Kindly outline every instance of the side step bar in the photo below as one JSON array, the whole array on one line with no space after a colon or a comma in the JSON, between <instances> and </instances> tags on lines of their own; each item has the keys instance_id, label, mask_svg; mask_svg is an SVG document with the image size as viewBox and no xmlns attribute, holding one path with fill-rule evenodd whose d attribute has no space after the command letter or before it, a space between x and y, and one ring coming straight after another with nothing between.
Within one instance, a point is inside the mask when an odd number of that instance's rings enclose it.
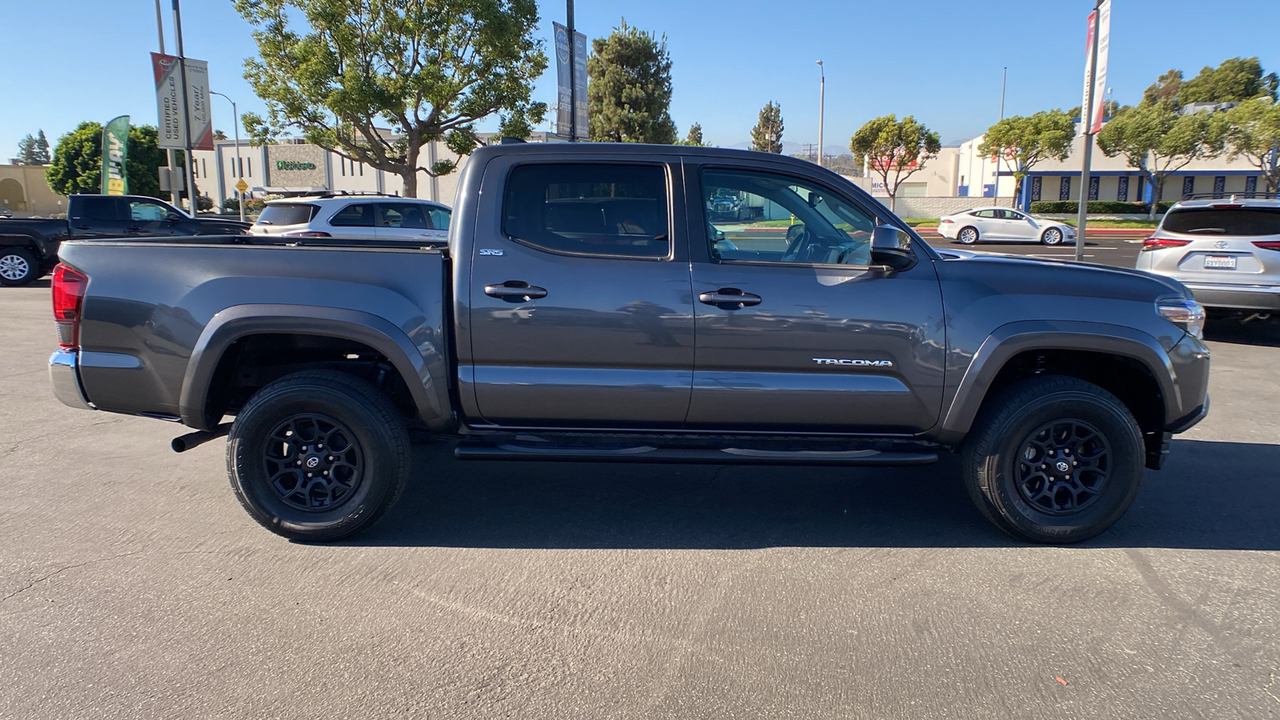
<instances>
[{"instance_id":1,"label":"side step bar","mask_svg":"<svg viewBox=\"0 0 1280 720\"><path fill-rule=\"evenodd\" d=\"M616 447L594 447L586 445L569 445L509 443L486 443L464 441L455 448L455 457L464 460L573 461L598 462L639 462L646 463L844 466L875 467L928 465L937 461L938 453L930 451L884 451L872 449L816 450L774 450L727 447L723 448L695 447L660 447L652 445L639 445Z\"/></svg>"}]
</instances>

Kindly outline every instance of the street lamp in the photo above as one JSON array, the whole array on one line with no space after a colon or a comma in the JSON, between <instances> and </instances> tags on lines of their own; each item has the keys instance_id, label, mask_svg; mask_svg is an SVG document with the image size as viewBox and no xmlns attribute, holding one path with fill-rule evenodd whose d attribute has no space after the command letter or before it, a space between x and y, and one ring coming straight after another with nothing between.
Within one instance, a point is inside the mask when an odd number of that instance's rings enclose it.
<instances>
[{"instance_id":1,"label":"street lamp","mask_svg":"<svg viewBox=\"0 0 1280 720\"><path fill-rule=\"evenodd\" d=\"M220 96L227 100L231 103L233 111L233 125L234 137L236 145L236 157L237 161L236 172L238 183L242 182L241 171L242 166L240 155L240 141L238 132L239 124L239 119L237 111L236 103L223 93L210 90L210 94ZM239 218L241 222L245 222L244 199L243 194L237 186L236 190L239 207Z\"/></svg>"},{"instance_id":2,"label":"street lamp","mask_svg":"<svg viewBox=\"0 0 1280 720\"><path fill-rule=\"evenodd\" d=\"M823 130L824 116L825 92L825 73L823 61L820 59L815 62L820 67L820 104L819 127L818 160L820 166L824 166Z\"/></svg>"}]
</instances>

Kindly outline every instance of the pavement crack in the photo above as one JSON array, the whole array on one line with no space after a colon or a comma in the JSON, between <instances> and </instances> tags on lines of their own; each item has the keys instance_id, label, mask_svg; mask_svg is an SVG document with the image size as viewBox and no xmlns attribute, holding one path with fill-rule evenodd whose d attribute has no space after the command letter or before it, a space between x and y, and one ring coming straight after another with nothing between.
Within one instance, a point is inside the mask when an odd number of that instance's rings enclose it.
<instances>
[{"instance_id":1,"label":"pavement crack","mask_svg":"<svg viewBox=\"0 0 1280 720\"><path fill-rule=\"evenodd\" d=\"M139 554L143 551L131 551L131 552L119 554L102 558L98 558L65 566L44 575L32 581L26 585L0 598L0 603L7 601L58 575L68 571L95 564L115 560Z\"/></svg>"}]
</instances>

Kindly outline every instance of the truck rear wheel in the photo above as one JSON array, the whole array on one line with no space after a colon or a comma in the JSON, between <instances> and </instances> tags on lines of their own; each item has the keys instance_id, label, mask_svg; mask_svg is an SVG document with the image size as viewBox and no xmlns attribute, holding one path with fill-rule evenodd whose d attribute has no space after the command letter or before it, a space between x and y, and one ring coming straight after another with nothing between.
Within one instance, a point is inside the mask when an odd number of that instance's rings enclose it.
<instances>
[{"instance_id":1,"label":"truck rear wheel","mask_svg":"<svg viewBox=\"0 0 1280 720\"><path fill-rule=\"evenodd\" d=\"M40 274L40 268L36 256L30 251L21 247L5 247L0 249L0 285L7 286L22 286L34 281Z\"/></svg>"},{"instance_id":2,"label":"truck rear wheel","mask_svg":"<svg viewBox=\"0 0 1280 720\"><path fill-rule=\"evenodd\" d=\"M965 487L980 511L999 528L1016 537L1033 542L1060 544L1079 542L1097 536L1113 525L1126 511L1138 493L1144 469L1141 430L1127 407L1111 394L1096 385L1070 377L1044 376L1024 380L1006 389L983 408L962 448Z\"/></svg>"},{"instance_id":3,"label":"truck rear wheel","mask_svg":"<svg viewBox=\"0 0 1280 720\"><path fill-rule=\"evenodd\" d=\"M398 499L410 474L411 448L405 421L385 395L361 379L338 372L310 371L291 374L266 386L253 396L238 415L228 436L227 459L229 479L238 500L255 520L276 534L304 541L330 541L360 533L379 519Z\"/></svg>"}]
</instances>

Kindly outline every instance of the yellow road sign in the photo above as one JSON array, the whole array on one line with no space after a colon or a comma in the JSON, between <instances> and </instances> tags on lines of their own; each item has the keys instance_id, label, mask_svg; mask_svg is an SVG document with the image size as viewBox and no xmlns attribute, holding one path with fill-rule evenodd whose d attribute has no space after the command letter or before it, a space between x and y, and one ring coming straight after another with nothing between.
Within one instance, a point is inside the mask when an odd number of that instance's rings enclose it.
<instances>
[{"instance_id":1,"label":"yellow road sign","mask_svg":"<svg viewBox=\"0 0 1280 720\"><path fill-rule=\"evenodd\" d=\"M234 187L242 194L247 191L248 187L249 187L243 178L240 178L237 182Z\"/></svg>"}]
</instances>

